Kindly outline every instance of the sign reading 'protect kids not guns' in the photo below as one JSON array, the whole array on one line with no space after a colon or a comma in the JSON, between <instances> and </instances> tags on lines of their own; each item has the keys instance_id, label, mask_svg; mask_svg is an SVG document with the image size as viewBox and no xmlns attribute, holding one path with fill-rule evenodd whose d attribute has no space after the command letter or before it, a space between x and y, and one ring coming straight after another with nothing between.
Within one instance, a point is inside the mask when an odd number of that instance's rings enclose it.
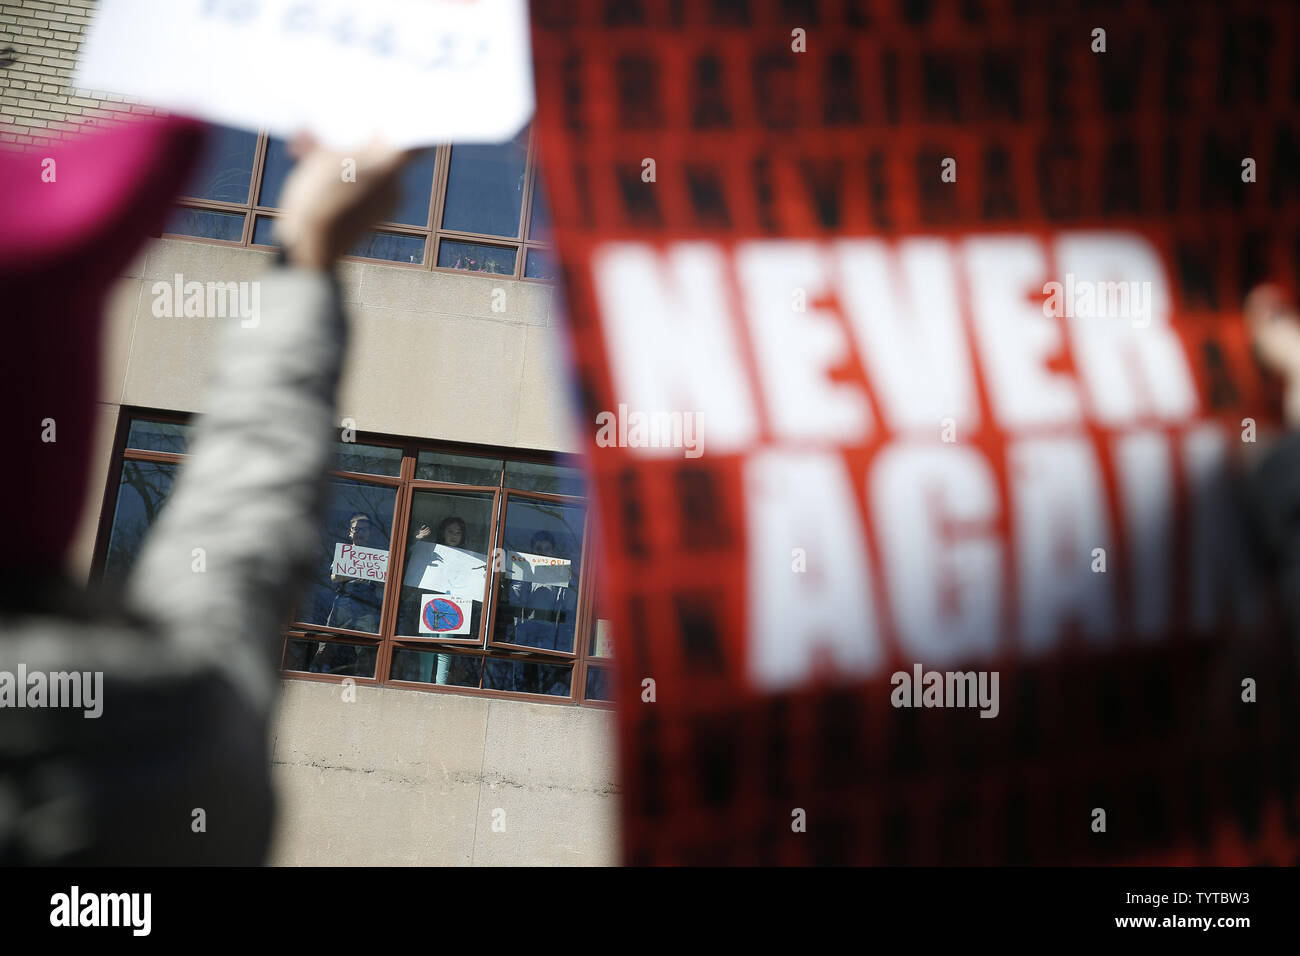
<instances>
[{"instance_id":1,"label":"sign reading 'protect kids not guns'","mask_svg":"<svg viewBox=\"0 0 1300 956\"><path fill-rule=\"evenodd\" d=\"M349 578L382 582L386 580L388 561L388 554L387 550L362 547L346 542L336 542L333 562L331 568L331 575L342 578Z\"/></svg>"},{"instance_id":2,"label":"sign reading 'protect kids not guns'","mask_svg":"<svg viewBox=\"0 0 1300 956\"><path fill-rule=\"evenodd\" d=\"M626 860L638 863L855 863L1290 862L1297 844L1295 702L1246 700L1242 680L1295 666L1246 551L1228 482L1248 422L1266 430L1269 407L1237 313L1244 293L1262 278L1293 282L1300 263L1300 84L1291 83L1298 14L1280 4L1189 5L1176 36L1142 2L1085 19L1062 7L983 3L536 3L532 7L539 132L607 563L603 584L615 623ZM596 441L596 424L626 410L651 421L694 424L694 455L662 442Z\"/></svg>"}]
</instances>

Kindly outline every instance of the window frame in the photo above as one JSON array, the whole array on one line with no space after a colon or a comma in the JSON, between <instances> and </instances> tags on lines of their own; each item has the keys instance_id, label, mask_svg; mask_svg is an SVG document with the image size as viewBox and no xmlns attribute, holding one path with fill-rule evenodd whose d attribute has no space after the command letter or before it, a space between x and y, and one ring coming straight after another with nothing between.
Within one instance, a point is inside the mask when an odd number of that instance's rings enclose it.
<instances>
[{"instance_id":1,"label":"window frame","mask_svg":"<svg viewBox=\"0 0 1300 956\"><path fill-rule=\"evenodd\" d=\"M564 659L576 661L581 654L577 645L583 630L585 611L583 600L585 595L587 570L586 560L591 520L591 513L587 500L579 497L519 491L503 487L499 513L495 524L500 536L504 534L509 505L512 498L536 501L549 501L562 504L579 505L584 509L583 538L580 547L581 569L577 600L574 638L575 646L573 652L549 651L551 655L562 655ZM489 652L494 648L510 653L530 651L527 646L494 641L493 637L495 618L487 621L488 628L485 632L485 646ZM494 567L489 577L489 591L494 603L492 610L496 611L495 602L499 591L498 587L502 570Z\"/></svg>"},{"instance_id":2,"label":"window frame","mask_svg":"<svg viewBox=\"0 0 1300 956\"><path fill-rule=\"evenodd\" d=\"M399 527L406 529L402 547L396 551L396 562L390 556L389 573L391 578L399 582L403 579L406 568L406 551L409 546L410 517L416 493L420 491L447 492L493 493L490 515L491 522L488 549L489 561L499 539L498 516L502 489L498 487L461 485L412 478L404 488L398 507L403 518L399 526L396 512L394 519L394 535ZM400 582L394 590L395 597L391 597L393 619L389 622L393 627L392 641L413 644L409 649L416 650L447 646L470 648L483 647L483 637L439 638L397 634L396 627L402 586ZM479 627L484 628L489 619L491 575L485 575L485 585ZM391 599L385 590L385 611ZM418 452L409 459L413 462L418 458Z\"/></svg>"},{"instance_id":3,"label":"window frame","mask_svg":"<svg viewBox=\"0 0 1300 956\"><path fill-rule=\"evenodd\" d=\"M390 557L378 632L371 634L297 621L297 607L281 631L280 678L340 684L345 679L360 685L611 709L614 702L585 698L589 651L595 624L596 548L595 512L589 497L553 494L505 487L505 473L510 461L581 467L577 457L549 452L467 444L357 431L356 444L400 448L403 452L398 476L330 470L331 477L395 489L396 495L388 545ZM513 498L579 505L585 509L580 557L582 564L575 603L574 648L572 652L534 648L495 642L492 637L501 569L493 568L486 578L479 636L461 639L397 635L396 630L414 495L421 491L492 493L489 555L502 546L508 502ZM117 493L127 460L184 465L189 453L155 451L128 447L128 437L133 420L193 425L194 416L185 413L121 405L103 495L89 579L96 584L103 581L116 512ZM292 641L332 642L377 647L374 677L359 677L285 669ZM442 685L391 677L393 655L402 649L479 657L479 686ZM484 687L488 660L508 660L568 667L571 675L568 697ZM418 456L425 451L479 457L500 462L498 486L470 485L415 478ZM612 668L614 656L592 658L593 667Z\"/></svg>"},{"instance_id":4,"label":"window frame","mask_svg":"<svg viewBox=\"0 0 1300 956\"><path fill-rule=\"evenodd\" d=\"M422 239L424 243L423 259L420 263L349 255L339 257L345 261L382 264L395 267L457 275L486 276L550 284L554 279L532 278L525 275L529 252L534 249L554 256L554 242L531 237L533 197L538 179L538 140L536 124L530 121L525 159L524 185L522 189L519 232L514 238L441 228L449 180L451 152L455 144L437 144L428 216L425 227L387 221L375 224L368 232L380 232ZM283 211L280 207L263 206L258 203L271 136L264 129L257 134L248 194L244 203L238 203L184 196L178 198L171 208L244 215L240 241L236 241L168 232L165 226L161 238L209 243L234 248L274 251L276 247L253 242L254 232L258 218L277 219ZM511 274L464 270L438 266L438 253L444 240L514 249L516 266Z\"/></svg>"}]
</instances>

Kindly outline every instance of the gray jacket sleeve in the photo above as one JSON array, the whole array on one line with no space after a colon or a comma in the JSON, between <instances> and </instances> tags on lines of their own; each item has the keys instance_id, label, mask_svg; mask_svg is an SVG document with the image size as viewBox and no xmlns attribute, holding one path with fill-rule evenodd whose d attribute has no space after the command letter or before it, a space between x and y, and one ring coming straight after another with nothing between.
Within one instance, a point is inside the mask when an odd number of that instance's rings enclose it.
<instances>
[{"instance_id":1,"label":"gray jacket sleeve","mask_svg":"<svg viewBox=\"0 0 1300 956\"><path fill-rule=\"evenodd\" d=\"M332 275L277 267L260 279L260 315L230 325L186 464L143 549L128 585L128 604L155 624L178 653L226 672L256 714L266 717L273 699L282 642L280 631L318 547L335 431L334 405L347 329Z\"/></svg>"},{"instance_id":2,"label":"gray jacket sleeve","mask_svg":"<svg viewBox=\"0 0 1300 956\"><path fill-rule=\"evenodd\" d=\"M327 274L274 268L259 281L260 308L248 328L231 319L187 462L137 561L125 595L104 595L52 579L32 582L31 593L16 595L14 581L0 607L0 677L18 670L84 674L84 687L98 687L94 708L32 706L0 710L0 864L255 864L263 861L271 838L274 802L270 774L270 730L284 620L316 552L332 446L335 398L346 332L334 280Z\"/></svg>"}]
</instances>

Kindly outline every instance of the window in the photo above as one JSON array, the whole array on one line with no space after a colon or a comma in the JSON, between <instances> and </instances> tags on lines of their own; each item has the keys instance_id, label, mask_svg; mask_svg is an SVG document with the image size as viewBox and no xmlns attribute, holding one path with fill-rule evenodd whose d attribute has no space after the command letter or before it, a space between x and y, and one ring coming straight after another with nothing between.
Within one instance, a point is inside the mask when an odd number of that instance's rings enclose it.
<instances>
[{"instance_id":1,"label":"window","mask_svg":"<svg viewBox=\"0 0 1300 956\"><path fill-rule=\"evenodd\" d=\"M591 525L582 470L555 457L457 447L379 436L361 436L357 442L338 442L320 553L285 634L281 672L285 675L317 680L353 679L385 685L601 704L611 701L609 622L593 583ZM192 429L183 416L125 412L120 430L118 462L111 479L112 509L106 508L96 554L96 571L103 581L120 583L133 565L144 539L186 458Z\"/></svg>"},{"instance_id":2,"label":"window","mask_svg":"<svg viewBox=\"0 0 1300 956\"><path fill-rule=\"evenodd\" d=\"M530 125L508 143L429 147L412 160L404 174L400 198L390 220L366 236L349 254L355 257L436 269L489 273L524 279L550 280L556 277L556 263L550 248L550 219L536 163L536 148ZM222 127L213 127L203 156L163 234L249 246L274 247L274 226L283 186L293 164L286 143L278 138Z\"/></svg>"}]
</instances>

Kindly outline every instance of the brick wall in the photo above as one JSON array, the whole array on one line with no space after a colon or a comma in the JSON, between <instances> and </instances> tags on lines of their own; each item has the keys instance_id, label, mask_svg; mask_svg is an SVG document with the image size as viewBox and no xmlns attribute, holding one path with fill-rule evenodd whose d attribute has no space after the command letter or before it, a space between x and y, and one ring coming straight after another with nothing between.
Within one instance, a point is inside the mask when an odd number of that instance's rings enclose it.
<instances>
[{"instance_id":1,"label":"brick wall","mask_svg":"<svg viewBox=\"0 0 1300 956\"><path fill-rule=\"evenodd\" d=\"M135 105L121 96L76 89L70 86L82 37L94 15L95 0L0 0L0 148L15 148L26 145L45 145L53 136L76 130L83 123L110 123L127 112L155 112L149 108Z\"/></svg>"}]
</instances>

